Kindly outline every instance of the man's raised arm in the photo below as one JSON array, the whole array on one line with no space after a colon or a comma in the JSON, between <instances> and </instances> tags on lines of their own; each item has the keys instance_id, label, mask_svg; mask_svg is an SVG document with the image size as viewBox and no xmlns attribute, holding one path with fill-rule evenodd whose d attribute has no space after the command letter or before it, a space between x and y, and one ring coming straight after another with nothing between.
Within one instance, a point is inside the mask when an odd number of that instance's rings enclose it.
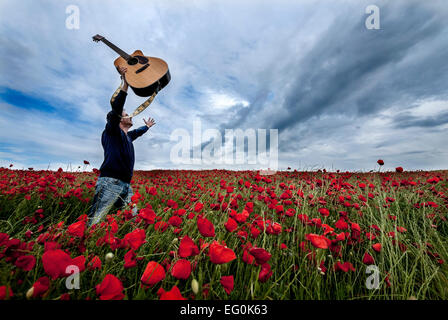
<instances>
[{"instance_id":1,"label":"man's raised arm","mask_svg":"<svg viewBox=\"0 0 448 320\"><path fill-rule=\"evenodd\" d=\"M108 113L107 118L106 130L114 134L119 134L120 132L119 124L121 120L121 116L123 111L124 104L127 96L128 84L126 80L124 75L127 69L125 68L120 68L119 70L123 80L123 83L119 92L115 98L111 103L112 111Z\"/></svg>"}]
</instances>

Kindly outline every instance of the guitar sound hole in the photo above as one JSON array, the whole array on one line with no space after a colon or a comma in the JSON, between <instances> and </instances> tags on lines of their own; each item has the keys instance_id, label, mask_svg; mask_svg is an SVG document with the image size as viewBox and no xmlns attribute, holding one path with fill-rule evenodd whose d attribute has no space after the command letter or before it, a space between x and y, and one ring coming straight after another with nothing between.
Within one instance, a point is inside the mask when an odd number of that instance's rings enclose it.
<instances>
[{"instance_id":1,"label":"guitar sound hole","mask_svg":"<svg viewBox=\"0 0 448 320\"><path fill-rule=\"evenodd\" d=\"M126 62L130 65L134 65L138 63L139 61L137 58L133 57L131 58Z\"/></svg>"},{"instance_id":2,"label":"guitar sound hole","mask_svg":"<svg viewBox=\"0 0 448 320\"><path fill-rule=\"evenodd\" d=\"M145 64L148 63L149 60L145 57L143 56L134 56L139 60L137 61L141 64Z\"/></svg>"}]
</instances>

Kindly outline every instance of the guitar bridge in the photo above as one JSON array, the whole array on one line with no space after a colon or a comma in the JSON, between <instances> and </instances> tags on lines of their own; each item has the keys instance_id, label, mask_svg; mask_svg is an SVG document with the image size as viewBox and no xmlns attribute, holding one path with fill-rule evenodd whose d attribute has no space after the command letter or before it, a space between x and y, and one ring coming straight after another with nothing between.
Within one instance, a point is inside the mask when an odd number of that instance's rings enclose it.
<instances>
[{"instance_id":1,"label":"guitar bridge","mask_svg":"<svg viewBox=\"0 0 448 320\"><path fill-rule=\"evenodd\" d=\"M148 63L146 64L142 67L138 69L135 73L139 73L143 71L148 67L149 67L149 64Z\"/></svg>"}]
</instances>

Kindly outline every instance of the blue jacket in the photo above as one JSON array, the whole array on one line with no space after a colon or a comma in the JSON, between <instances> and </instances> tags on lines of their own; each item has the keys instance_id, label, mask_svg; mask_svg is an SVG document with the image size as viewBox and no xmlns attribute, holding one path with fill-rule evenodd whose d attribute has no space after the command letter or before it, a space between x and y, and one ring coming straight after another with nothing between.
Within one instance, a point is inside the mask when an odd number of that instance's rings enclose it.
<instances>
[{"instance_id":1,"label":"blue jacket","mask_svg":"<svg viewBox=\"0 0 448 320\"><path fill-rule=\"evenodd\" d=\"M127 94L125 91L121 90L120 91L112 104L112 111L109 112L107 116L107 123L103 132L101 140L104 151L104 160L100 168L100 177L110 177L122 180L123 182L130 183L133 173L135 158L133 143L134 140L145 133L149 129L146 125L125 133L119 126L123 109Z\"/></svg>"}]
</instances>

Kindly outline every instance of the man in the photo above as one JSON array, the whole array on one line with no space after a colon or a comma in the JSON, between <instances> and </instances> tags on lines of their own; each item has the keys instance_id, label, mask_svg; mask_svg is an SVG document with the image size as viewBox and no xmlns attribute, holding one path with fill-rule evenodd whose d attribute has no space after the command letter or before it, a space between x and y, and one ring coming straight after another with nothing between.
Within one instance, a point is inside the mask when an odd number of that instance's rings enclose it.
<instances>
[{"instance_id":1,"label":"man","mask_svg":"<svg viewBox=\"0 0 448 320\"><path fill-rule=\"evenodd\" d=\"M118 68L123 82L120 91L112 103L112 110L107 115L107 123L101 140L104 151L104 160L100 168L100 175L97 181L95 193L92 206L89 215L89 226L99 223L112 207L121 208L130 203L133 192L130 183L133 174L133 170L135 159L133 141L146 132L155 124L154 119L148 118L147 122L144 118L145 125L134 130L128 131L133 125L132 118L126 118L128 115L123 109L127 94L128 84L125 77L126 68ZM133 214L137 215L137 208L133 208Z\"/></svg>"}]
</instances>

